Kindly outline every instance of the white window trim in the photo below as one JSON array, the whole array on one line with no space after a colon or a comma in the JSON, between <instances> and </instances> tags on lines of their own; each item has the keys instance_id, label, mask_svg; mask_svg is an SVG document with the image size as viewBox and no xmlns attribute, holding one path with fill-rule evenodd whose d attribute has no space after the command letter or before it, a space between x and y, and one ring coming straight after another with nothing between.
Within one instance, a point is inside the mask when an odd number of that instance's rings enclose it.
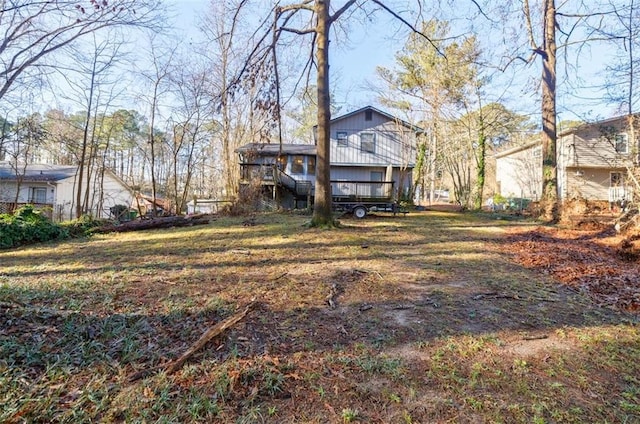
<instances>
[{"instance_id":1,"label":"white window trim","mask_svg":"<svg viewBox=\"0 0 640 424\"><path fill-rule=\"evenodd\" d=\"M348 146L348 136L349 136L347 131L336 131L336 136L337 146L343 147ZM341 139L340 135L344 135L344 139Z\"/></svg>"},{"instance_id":2,"label":"white window trim","mask_svg":"<svg viewBox=\"0 0 640 424\"><path fill-rule=\"evenodd\" d=\"M361 132L360 135L360 150L361 152L370 153L374 153L375 155L376 149L376 137L374 132ZM364 137L362 137L366 135L371 135L371 141L373 148L372 150L365 150L363 147Z\"/></svg>"},{"instance_id":3,"label":"white window trim","mask_svg":"<svg viewBox=\"0 0 640 424\"><path fill-rule=\"evenodd\" d=\"M629 152L629 138L627 134L625 133L620 133L616 135L614 139L614 149L616 153L621 154L628 154ZM619 151L617 147L618 147L618 138L622 138L624 140L624 144L625 148L624 151Z\"/></svg>"},{"instance_id":4,"label":"white window trim","mask_svg":"<svg viewBox=\"0 0 640 424\"><path fill-rule=\"evenodd\" d=\"M47 188L45 187L39 187L35 186L37 187L30 187L30 196L29 202L31 203L42 204L46 204L47 202ZM36 201L38 200L36 194L36 192L44 192L44 201Z\"/></svg>"}]
</instances>

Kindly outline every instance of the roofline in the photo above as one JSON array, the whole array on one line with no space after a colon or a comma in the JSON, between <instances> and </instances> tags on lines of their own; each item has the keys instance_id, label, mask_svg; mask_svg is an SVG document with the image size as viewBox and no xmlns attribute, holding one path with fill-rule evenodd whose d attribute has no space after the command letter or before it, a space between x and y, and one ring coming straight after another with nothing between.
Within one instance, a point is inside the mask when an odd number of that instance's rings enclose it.
<instances>
[{"instance_id":1,"label":"roofline","mask_svg":"<svg viewBox=\"0 0 640 424\"><path fill-rule=\"evenodd\" d=\"M251 142L238 147L234 151L234 153L238 153L247 152L253 150L257 151L261 153L274 155L278 155L282 153L287 154L287 148L291 147L295 149L302 147L305 148L317 149L317 146L314 144L302 143L265 143ZM281 151L273 151L265 150L263 146L277 146L281 147Z\"/></svg>"},{"instance_id":2,"label":"roofline","mask_svg":"<svg viewBox=\"0 0 640 424\"><path fill-rule=\"evenodd\" d=\"M571 134L583 129L598 125L601 125L617 121L628 118L629 114L621 115L614 117L605 119L600 121L588 122L566 130L560 132L556 135L559 137ZM632 115L635 119L640 118L640 113L633 113Z\"/></svg>"},{"instance_id":3,"label":"roofline","mask_svg":"<svg viewBox=\"0 0 640 424\"><path fill-rule=\"evenodd\" d=\"M541 141L537 140L533 142L532 142L506 150L506 151L498 153L494 156L497 158L500 158L508 156L517 153L521 151L527 150L541 145Z\"/></svg>"},{"instance_id":4,"label":"roofline","mask_svg":"<svg viewBox=\"0 0 640 424\"><path fill-rule=\"evenodd\" d=\"M411 129L416 132L423 133L426 131L423 128L419 127L388 113L369 105L331 119L330 122L331 123L353 116L366 110L371 110L376 112L388 118L393 121L396 121L400 123L404 126ZM314 128L317 128L317 125L314 125Z\"/></svg>"}]
</instances>

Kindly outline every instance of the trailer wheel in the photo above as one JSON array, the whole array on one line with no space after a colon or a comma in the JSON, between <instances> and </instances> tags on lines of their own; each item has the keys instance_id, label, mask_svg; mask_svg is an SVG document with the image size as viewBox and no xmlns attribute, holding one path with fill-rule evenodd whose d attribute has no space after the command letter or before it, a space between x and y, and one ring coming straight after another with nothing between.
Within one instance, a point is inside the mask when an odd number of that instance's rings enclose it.
<instances>
[{"instance_id":1,"label":"trailer wheel","mask_svg":"<svg viewBox=\"0 0 640 424\"><path fill-rule=\"evenodd\" d=\"M361 219L365 217L367 213L367 209L363 206L356 206L353 210L353 214L356 218Z\"/></svg>"}]
</instances>

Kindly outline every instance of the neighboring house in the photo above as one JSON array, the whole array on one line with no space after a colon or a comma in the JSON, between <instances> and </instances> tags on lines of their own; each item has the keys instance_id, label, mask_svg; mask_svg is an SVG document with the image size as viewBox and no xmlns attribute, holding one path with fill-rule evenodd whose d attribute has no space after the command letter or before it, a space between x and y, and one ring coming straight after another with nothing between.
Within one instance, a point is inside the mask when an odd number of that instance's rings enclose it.
<instances>
[{"instance_id":1,"label":"neighboring house","mask_svg":"<svg viewBox=\"0 0 640 424\"><path fill-rule=\"evenodd\" d=\"M633 197L633 187L628 180L628 170L637 165L638 146L632 146L627 116L623 116L580 126L558 133L557 150L558 187L561 200L575 198L603 201L613 203L625 199L630 201ZM540 143L534 143L506 151L497 155L496 178L502 195L530 198L536 200L540 197L542 189L542 152Z\"/></svg>"},{"instance_id":2,"label":"neighboring house","mask_svg":"<svg viewBox=\"0 0 640 424\"><path fill-rule=\"evenodd\" d=\"M409 195L412 184L412 172L415 165L417 137L423 130L371 106L357 110L330 120L330 177L333 198L355 196L374 199L391 198L397 199ZM251 182L257 180L268 195L284 207L293 208L305 205L312 196L315 188L316 158L316 145L294 144L271 144L251 143L237 149L241 162L241 186L246 188Z\"/></svg>"},{"instance_id":3,"label":"neighboring house","mask_svg":"<svg viewBox=\"0 0 640 424\"><path fill-rule=\"evenodd\" d=\"M157 196L154 203L153 196L140 193L137 193L131 204L131 208L137 211L141 217L149 217L152 215L155 203L155 212L156 216L163 216L175 214L175 208L169 200Z\"/></svg>"},{"instance_id":4,"label":"neighboring house","mask_svg":"<svg viewBox=\"0 0 640 424\"><path fill-rule=\"evenodd\" d=\"M537 141L513 148L496 155L496 172L497 192L506 197L516 197L530 199L535 201L539 200L542 190L542 150L541 143Z\"/></svg>"},{"instance_id":5,"label":"neighboring house","mask_svg":"<svg viewBox=\"0 0 640 424\"><path fill-rule=\"evenodd\" d=\"M48 212L52 219L59 221L75 218L76 190L78 167L53 165L31 164L26 167L18 166L18 170L8 162L0 162L0 213L8 211L15 204L16 208L29 203ZM133 198L132 193L125 183L109 170L105 170L103 174L92 173L88 195L89 205L85 213L100 218L112 218L111 208L117 205L130 206ZM86 177L82 186L86 186ZM81 195L85 197L86 189Z\"/></svg>"}]
</instances>

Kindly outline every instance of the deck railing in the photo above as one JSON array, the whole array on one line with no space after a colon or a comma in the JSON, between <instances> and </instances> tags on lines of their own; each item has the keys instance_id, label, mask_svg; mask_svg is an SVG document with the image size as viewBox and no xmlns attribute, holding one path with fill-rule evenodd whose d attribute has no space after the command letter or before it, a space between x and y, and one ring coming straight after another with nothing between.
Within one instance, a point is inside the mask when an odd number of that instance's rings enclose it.
<instances>
[{"instance_id":1,"label":"deck railing","mask_svg":"<svg viewBox=\"0 0 640 424\"><path fill-rule=\"evenodd\" d=\"M276 174L276 181L281 185L287 188L292 191L295 195L299 197L303 197L311 195L313 191L313 187L311 182L306 180L298 180L282 171L275 166L273 166L275 176Z\"/></svg>"},{"instance_id":2,"label":"deck railing","mask_svg":"<svg viewBox=\"0 0 640 424\"><path fill-rule=\"evenodd\" d=\"M264 181L273 182L274 177L273 174L273 164L260 164L252 163L246 164L242 163L244 164L240 164L241 168L241 177L243 181L246 181L258 179Z\"/></svg>"},{"instance_id":3,"label":"deck railing","mask_svg":"<svg viewBox=\"0 0 640 424\"><path fill-rule=\"evenodd\" d=\"M608 193L610 203L614 203L618 202L622 200L631 201L633 200L633 192L632 188L628 187L610 187Z\"/></svg>"},{"instance_id":4,"label":"deck railing","mask_svg":"<svg viewBox=\"0 0 640 424\"><path fill-rule=\"evenodd\" d=\"M331 181L332 195L335 199L356 200L391 200L393 196L394 181L385 181L381 182L377 181Z\"/></svg>"}]
</instances>

